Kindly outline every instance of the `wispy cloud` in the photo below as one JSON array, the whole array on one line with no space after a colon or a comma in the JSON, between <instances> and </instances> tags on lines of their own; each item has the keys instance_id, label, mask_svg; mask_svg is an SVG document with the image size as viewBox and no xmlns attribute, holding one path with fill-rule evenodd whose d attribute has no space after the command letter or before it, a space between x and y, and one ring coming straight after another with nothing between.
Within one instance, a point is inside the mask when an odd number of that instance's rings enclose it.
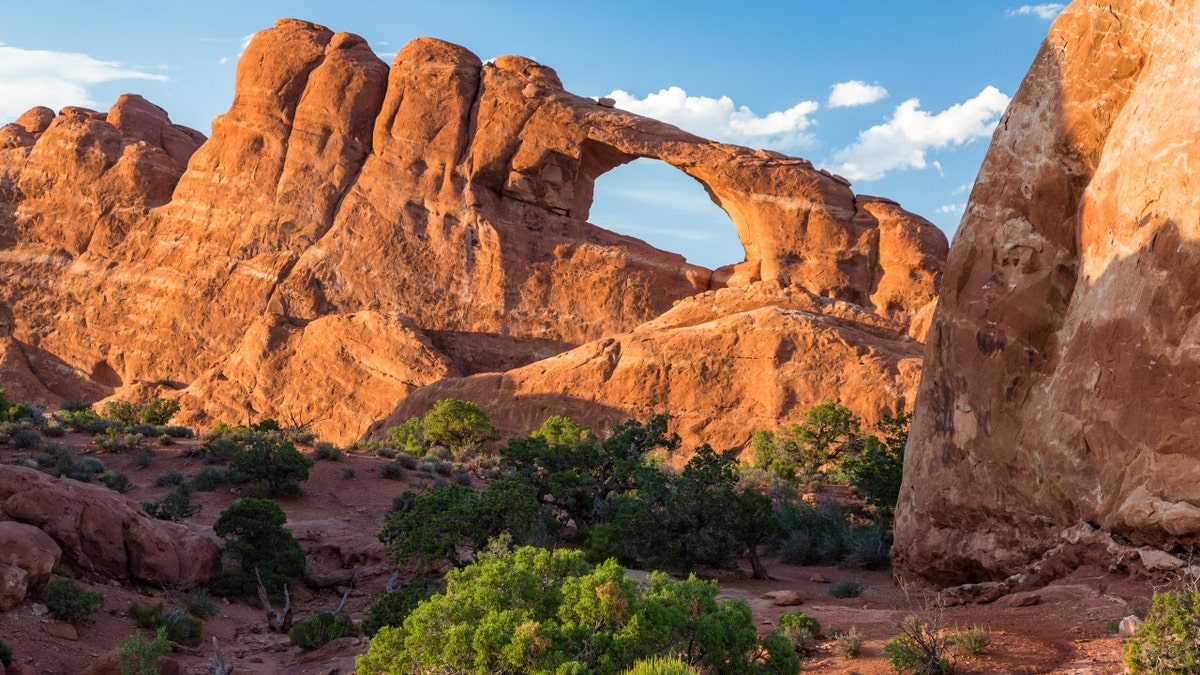
<instances>
[{"instance_id":1,"label":"wispy cloud","mask_svg":"<svg viewBox=\"0 0 1200 675\"><path fill-rule=\"evenodd\" d=\"M673 124L687 131L708 138L741 144L790 150L811 146L815 139L808 130L813 123L809 116L820 108L816 101L803 101L788 109L759 116L746 106L736 106L730 97L713 98L701 96L690 96L681 87L673 86L640 99L622 90L616 90L607 95L616 102L616 107Z\"/></svg>"},{"instance_id":2,"label":"wispy cloud","mask_svg":"<svg viewBox=\"0 0 1200 675\"><path fill-rule=\"evenodd\" d=\"M1052 20L1064 9L1065 5L1060 3L1045 3L1034 5L1024 5L1015 9L1010 8L1006 10L1006 16L1010 17L1034 15L1043 20Z\"/></svg>"},{"instance_id":3,"label":"wispy cloud","mask_svg":"<svg viewBox=\"0 0 1200 675\"><path fill-rule=\"evenodd\" d=\"M935 212L941 214L961 214L965 208L965 204L946 204L948 205L943 205L935 209Z\"/></svg>"},{"instance_id":4,"label":"wispy cloud","mask_svg":"<svg viewBox=\"0 0 1200 675\"><path fill-rule=\"evenodd\" d=\"M829 108L852 107L874 103L888 96L888 90L882 86L868 84L862 81L852 80L832 85L828 103Z\"/></svg>"},{"instance_id":5,"label":"wispy cloud","mask_svg":"<svg viewBox=\"0 0 1200 675\"><path fill-rule=\"evenodd\" d=\"M1009 97L994 87L988 86L976 96L936 114L920 110L920 101L915 98L904 101L895 110L890 120L860 133L854 143L833 154L833 170L853 180L875 180L896 169L921 169L939 164L926 160L930 152L952 146L959 146L990 136L1001 114L1009 104Z\"/></svg>"},{"instance_id":6,"label":"wispy cloud","mask_svg":"<svg viewBox=\"0 0 1200 675\"><path fill-rule=\"evenodd\" d=\"M99 106L89 93L89 87L102 83L123 80L140 80L167 81L166 76L123 65L117 62L99 60L85 54L42 50L27 50L0 43L0 121L11 121L33 106L44 105L56 110L69 105L92 107Z\"/></svg>"}]
</instances>

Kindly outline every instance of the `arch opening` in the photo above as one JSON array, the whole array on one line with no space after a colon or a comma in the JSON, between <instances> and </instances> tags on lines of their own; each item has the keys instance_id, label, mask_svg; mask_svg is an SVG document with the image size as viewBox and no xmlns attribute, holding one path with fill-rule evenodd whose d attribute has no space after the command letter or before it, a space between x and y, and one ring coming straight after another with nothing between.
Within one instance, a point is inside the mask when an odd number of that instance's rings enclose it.
<instances>
[{"instance_id":1,"label":"arch opening","mask_svg":"<svg viewBox=\"0 0 1200 675\"><path fill-rule=\"evenodd\" d=\"M729 215L715 203L702 184L682 171L660 160L649 158L638 158L626 163L613 162L614 167L595 178L586 219L593 224L614 232L638 238L659 249L683 255L687 262L714 270L724 266L740 263L746 259L746 252Z\"/></svg>"}]
</instances>

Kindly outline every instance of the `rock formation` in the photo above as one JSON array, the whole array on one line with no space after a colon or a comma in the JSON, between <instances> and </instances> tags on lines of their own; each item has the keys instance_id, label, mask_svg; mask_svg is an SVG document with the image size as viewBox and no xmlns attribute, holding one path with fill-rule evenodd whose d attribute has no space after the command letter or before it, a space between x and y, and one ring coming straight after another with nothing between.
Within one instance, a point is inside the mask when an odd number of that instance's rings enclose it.
<instances>
[{"instance_id":1,"label":"rock formation","mask_svg":"<svg viewBox=\"0 0 1200 675\"><path fill-rule=\"evenodd\" d=\"M807 355L823 369L818 387L789 365L783 382L742 377L735 387L772 389L729 421L773 427L787 411L845 394L856 373L878 367L882 392L861 397L868 419L911 399L917 375L909 322L930 306L947 246L940 230L886 200L856 197L844 181L793 157L716 143L564 91L554 70L518 56L484 64L464 48L424 37L401 48L390 68L358 37L286 18L253 38L239 64L234 100L205 142L138 97L124 96L106 115L77 109L32 111L0 132L0 269L15 282L0 289L0 373L20 386L13 398L89 398L157 389L184 402L186 423L255 419L312 420L322 438L350 441L425 385L475 390L503 427L518 431L531 417L480 384L501 377L546 400L545 410L588 408L583 421L598 422L655 408L714 418L724 411L697 399L695 387L728 385L714 374L689 385L685 367L659 387L631 370L617 383L598 361L572 380L586 391L561 386L568 378L535 379L536 363L569 351L543 371L625 339L654 342L659 369L707 347L751 354L759 370L788 362L787 354L818 344L839 345L827 356ZM694 177L729 215L747 253L744 262L714 271L587 223L595 179L607 171L640 157L656 158ZM684 318L656 321L681 300L724 335L706 343L703 326ZM751 432L687 423L733 442ZM734 374L730 356L715 354L705 367ZM729 309L701 310L713 297ZM675 334L645 337L659 326ZM843 357L856 364L839 377Z\"/></svg>"},{"instance_id":2,"label":"rock formation","mask_svg":"<svg viewBox=\"0 0 1200 675\"><path fill-rule=\"evenodd\" d=\"M4 533L12 531L8 521L14 521L41 533L39 548L43 550L41 557L53 557L56 565L59 556L79 573L104 579L132 579L151 584L185 587L209 581L220 569L219 549L213 539L184 525L153 519L127 498L104 487L67 479L57 479L34 469L6 465L0 467L0 525L10 529L0 530L0 544ZM31 584L45 584L49 570L35 572L25 565ZM0 557L0 566L23 566Z\"/></svg>"},{"instance_id":3,"label":"rock formation","mask_svg":"<svg viewBox=\"0 0 1200 675\"><path fill-rule=\"evenodd\" d=\"M1062 12L997 130L951 250L929 339L896 524L895 560L901 574L946 583L1005 577L1022 569L1060 541L1060 532L1086 522L1133 544L1187 549L1200 544L1200 459L1195 440L1200 414L1195 390L1200 377L1200 215L1190 162L1200 159L1199 93L1192 84L1200 75L1200 61L1193 57L1200 12L1196 3L1079 1Z\"/></svg>"}]
</instances>

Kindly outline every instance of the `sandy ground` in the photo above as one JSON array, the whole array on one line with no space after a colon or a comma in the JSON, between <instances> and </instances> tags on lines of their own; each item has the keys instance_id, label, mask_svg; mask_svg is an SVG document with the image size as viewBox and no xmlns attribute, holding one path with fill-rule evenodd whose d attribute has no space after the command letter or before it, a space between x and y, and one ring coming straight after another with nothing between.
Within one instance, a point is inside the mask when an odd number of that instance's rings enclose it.
<instances>
[{"instance_id":1,"label":"sandy ground","mask_svg":"<svg viewBox=\"0 0 1200 675\"><path fill-rule=\"evenodd\" d=\"M833 628L857 628L867 638L860 656L851 659L835 654L832 640L823 638L803 666L804 673L891 673L882 646L897 633L896 624L907 615L916 613L951 630L980 624L990 630L993 642L983 657L956 660L956 673L1121 673L1121 640L1109 631L1109 622L1129 614L1133 605L1148 602L1153 590L1149 582L1110 575L1088 566L1036 592L1036 605L1012 606L1011 596L990 604L936 608L927 593L895 586L889 573L785 565L767 558L771 580L760 581L725 573L718 578L727 596L747 599L763 632L769 631L781 612L801 610L818 619L827 635ZM376 538L395 494L432 480L428 475L410 471L402 481L383 479L378 469L386 460L364 455L348 455L337 461L316 461L302 498L280 501L289 518L288 524L306 550L313 570L330 578L360 568L345 608L358 621L382 592L393 569ZM94 624L71 631L46 615L36 616L30 601L0 616L0 637L14 649L14 662L44 674L76 674L117 647L135 628L126 613L131 603L152 604L169 597L173 589L83 581L84 586L105 592L105 609L97 614ZM344 638L310 654L299 651L286 637L267 632L264 612L248 605L218 600L221 613L204 623L205 641L199 649L185 649L171 654L185 673L205 673L213 636L236 673L329 674L354 672L354 656L367 650L366 638ZM126 495L137 501L164 497L170 488L153 486L156 477L172 469L193 477L203 465L181 457L182 446L161 449L149 468L134 470L133 455L96 454L88 448L89 437L72 434L65 438L81 454L95 454L111 469L127 472L137 486ZM337 607L345 586L314 590L297 585L293 604L297 620ZM191 523L210 527L222 510L240 496L226 487L214 492L196 492L194 498L204 509ZM847 578L861 580L866 588L859 598L837 599L827 594L830 583ZM768 591L792 589L804 600L801 607L780 608L759 597ZM25 453L3 447L0 460L11 461ZM346 479L343 469L353 469L354 476Z\"/></svg>"}]
</instances>

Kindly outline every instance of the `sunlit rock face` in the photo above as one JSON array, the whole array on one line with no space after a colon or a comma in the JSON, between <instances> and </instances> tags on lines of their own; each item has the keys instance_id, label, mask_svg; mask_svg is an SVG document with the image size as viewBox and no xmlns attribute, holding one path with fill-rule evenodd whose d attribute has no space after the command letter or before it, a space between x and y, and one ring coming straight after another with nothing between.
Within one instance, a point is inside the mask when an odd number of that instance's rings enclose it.
<instances>
[{"instance_id":1,"label":"sunlit rock face","mask_svg":"<svg viewBox=\"0 0 1200 675\"><path fill-rule=\"evenodd\" d=\"M135 96L122 97L109 112L35 109L0 133L0 336L0 376L11 397L44 401L163 394L182 400L182 421L195 424L268 418L311 423L322 438L350 441L430 384L453 390L474 374L511 372L538 407L514 404L504 389L465 389L509 432L526 430L542 412L568 410L596 426L655 409L687 417L689 441L708 433L737 446L755 426L770 426L827 397L853 402L868 420L911 403L919 371L921 316L928 315L948 245L938 229L887 200L854 196L846 182L796 158L715 143L565 91L553 70L518 56L485 63L462 47L423 37L401 48L390 68L357 36L286 18L253 38L239 63L233 104L214 121L211 139L171 123L165 112ZM659 159L694 177L729 215L747 254L743 262L713 271L587 222L595 178L640 156ZM589 376L554 374L559 363L603 353ZM614 340L641 365L632 370L606 367ZM526 376L541 362L546 377Z\"/></svg>"},{"instance_id":2,"label":"sunlit rock face","mask_svg":"<svg viewBox=\"0 0 1200 675\"><path fill-rule=\"evenodd\" d=\"M1200 207L1191 163L1200 163L1200 105L1197 3L1074 2L1060 15L997 130L950 253L939 302L929 335L896 526L895 560L900 574L946 583L1001 577L1023 568L1056 543L1065 528L1086 521L1134 543L1169 548L1200 542L1200 406L1196 391L1200 384Z\"/></svg>"}]
</instances>

